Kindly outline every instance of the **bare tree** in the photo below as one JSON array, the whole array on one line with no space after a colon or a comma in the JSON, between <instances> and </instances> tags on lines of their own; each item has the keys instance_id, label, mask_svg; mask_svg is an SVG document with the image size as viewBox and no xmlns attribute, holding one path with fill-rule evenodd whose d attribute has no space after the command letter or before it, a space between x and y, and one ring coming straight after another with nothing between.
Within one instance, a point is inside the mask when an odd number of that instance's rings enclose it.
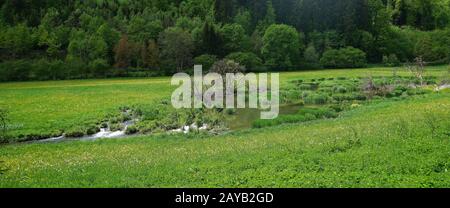
<instances>
[{"instance_id":1,"label":"bare tree","mask_svg":"<svg viewBox=\"0 0 450 208\"><path fill-rule=\"evenodd\" d=\"M376 94L377 88L375 85L372 75L369 75L365 80L362 86L362 89L364 93L369 100L373 98Z\"/></svg>"},{"instance_id":2,"label":"bare tree","mask_svg":"<svg viewBox=\"0 0 450 208\"><path fill-rule=\"evenodd\" d=\"M425 85L424 84L424 79L425 67L425 63L422 58L423 57L416 57L413 64L408 64L406 65L406 69L416 78L420 81L421 86Z\"/></svg>"},{"instance_id":3,"label":"bare tree","mask_svg":"<svg viewBox=\"0 0 450 208\"><path fill-rule=\"evenodd\" d=\"M215 62L210 71L210 72L214 72L222 75L226 75L228 73L241 73L245 71L246 69L238 63L237 63L232 60L225 59Z\"/></svg>"}]
</instances>

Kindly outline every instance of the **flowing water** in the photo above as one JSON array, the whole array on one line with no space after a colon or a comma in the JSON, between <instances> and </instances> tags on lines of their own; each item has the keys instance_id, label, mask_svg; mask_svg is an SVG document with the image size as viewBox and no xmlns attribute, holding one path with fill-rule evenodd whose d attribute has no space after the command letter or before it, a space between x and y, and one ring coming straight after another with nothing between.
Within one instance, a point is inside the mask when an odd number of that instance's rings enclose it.
<instances>
[{"instance_id":1,"label":"flowing water","mask_svg":"<svg viewBox=\"0 0 450 208\"><path fill-rule=\"evenodd\" d=\"M260 118L261 112L264 110L256 109L251 109L248 108L244 109L237 109L235 114L226 116L226 123L227 127L231 130L237 130L248 129L252 127L252 123ZM117 138L122 138L127 136L126 133L127 128L135 123L137 121L127 121L122 124L125 126L123 130L116 131L112 131L107 128L101 128L99 132L95 134L77 138L68 138L63 135L62 136L50 138L42 140L36 141L34 142L52 142L73 141L75 140L88 141L100 139ZM188 133L193 130L207 131L208 127L205 123L202 127L198 127L194 125L189 126L185 126L181 128L168 131L174 133ZM297 113L302 106L300 105L281 105L279 111L280 115L294 114Z\"/></svg>"},{"instance_id":2,"label":"flowing water","mask_svg":"<svg viewBox=\"0 0 450 208\"><path fill-rule=\"evenodd\" d=\"M69 138L64 136L64 135L47 139L35 141L38 142L57 142L75 140L94 140L106 138L118 138L125 137L126 135L126 131L129 126L134 125L135 121L127 121L123 123L124 127L123 130L113 131L112 131L107 128L101 128L99 132L95 134L77 138Z\"/></svg>"}]
</instances>

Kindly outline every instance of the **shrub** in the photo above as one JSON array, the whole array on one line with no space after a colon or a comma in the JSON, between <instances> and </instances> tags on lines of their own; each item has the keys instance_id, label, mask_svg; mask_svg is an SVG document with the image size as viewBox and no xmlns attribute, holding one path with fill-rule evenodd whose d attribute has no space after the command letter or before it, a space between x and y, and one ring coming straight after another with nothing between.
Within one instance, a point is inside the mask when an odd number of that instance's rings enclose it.
<instances>
[{"instance_id":1,"label":"shrub","mask_svg":"<svg viewBox=\"0 0 450 208\"><path fill-rule=\"evenodd\" d=\"M218 59L217 58L215 55L204 54L199 56L194 59L194 63L197 65L202 65L204 70L209 70Z\"/></svg>"},{"instance_id":2,"label":"shrub","mask_svg":"<svg viewBox=\"0 0 450 208\"><path fill-rule=\"evenodd\" d=\"M100 130L101 129L97 126L91 126L87 129L86 134L88 135L92 135L98 133Z\"/></svg>"},{"instance_id":3,"label":"shrub","mask_svg":"<svg viewBox=\"0 0 450 208\"><path fill-rule=\"evenodd\" d=\"M92 73L93 74L97 76L105 76L107 72L109 67L110 67L106 60L102 59L95 59L95 60L90 63L89 62L89 67Z\"/></svg>"},{"instance_id":4,"label":"shrub","mask_svg":"<svg viewBox=\"0 0 450 208\"><path fill-rule=\"evenodd\" d=\"M255 70L260 69L258 68L262 66L262 61L256 54L249 52L237 52L229 54L226 58L232 60L233 60L241 65L245 66L247 70Z\"/></svg>"},{"instance_id":5,"label":"shrub","mask_svg":"<svg viewBox=\"0 0 450 208\"><path fill-rule=\"evenodd\" d=\"M118 123L111 123L109 127L111 131L119 131L123 129L124 127L122 124Z\"/></svg>"},{"instance_id":6,"label":"shrub","mask_svg":"<svg viewBox=\"0 0 450 208\"><path fill-rule=\"evenodd\" d=\"M365 94L357 93L352 93L351 96L351 100L360 100L362 101L367 99L367 96L363 95Z\"/></svg>"},{"instance_id":7,"label":"shrub","mask_svg":"<svg viewBox=\"0 0 450 208\"><path fill-rule=\"evenodd\" d=\"M326 51L323 55L320 61L320 62L324 67L331 68L356 68L365 67L367 63L366 56L366 54L362 51L358 49L351 47L346 47L348 48L338 49L339 50L334 49Z\"/></svg>"},{"instance_id":8,"label":"shrub","mask_svg":"<svg viewBox=\"0 0 450 208\"><path fill-rule=\"evenodd\" d=\"M312 90L313 88L314 87L310 84L301 84L297 87L301 90Z\"/></svg>"},{"instance_id":9,"label":"shrub","mask_svg":"<svg viewBox=\"0 0 450 208\"><path fill-rule=\"evenodd\" d=\"M232 60L224 59L219 61L218 61L211 67L210 72L213 72L224 75L224 74L231 73L238 73L243 72L246 70L245 67L244 67L237 63Z\"/></svg>"},{"instance_id":10,"label":"shrub","mask_svg":"<svg viewBox=\"0 0 450 208\"><path fill-rule=\"evenodd\" d=\"M309 104L325 104L327 103L329 99L328 95L327 95L323 93L316 93L307 97L305 101Z\"/></svg>"},{"instance_id":11,"label":"shrub","mask_svg":"<svg viewBox=\"0 0 450 208\"><path fill-rule=\"evenodd\" d=\"M390 67L400 66L400 62L396 55L395 54L391 54L388 56L383 56L383 60L382 60L384 65Z\"/></svg>"},{"instance_id":12,"label":"shrub","mask_svg":"<svg viewBox=\"0 0 450 208\"><path fill-rule=\"evenodd\" d=\"M301 97L301 92L296 90L291 90L283 92L283 100L284 98L283 102L286 103L292 103L299 100Z\"/></svg>"},{"instance_id":13,"label":"shrub","mask_svg":"<svg viewBox=\"0 0 450 208\"><path fill-rule=\"evenodd\" d=\"M127 135L131 135L137 133L138 131L137 127L133 125L132 126L128 126L125 132Z\"/></svg>"},{"instance_id":14,"label":"shrub","mask_svg":"<svg viewBox=\"0 0 450 208\"><path fill-rule=\"evenodd\" d=\"M300 41L300 36L298 32L294 27L282 24L278 25L275 24L268 27L263 37L263 44L261 52L265 59L267 65L279 66L284 67L292 66L298 58L300 53L299 49L301 44Z\"/></svg>"},{"instance_id":15,"label":"shrub","mask_svg":"<svg viewBox=\"0 0 450 208\"><path fill-rule=\"evenodd\" d=\"M333 92L338 93L346 93L347 92L347 88L346 88L343 86L334 86L333 88Z\"/></svg>"},{"instance_id":16,"label":"shrub","mask_svg":"<svg viewBox=\"0 0 450 208\"><path fill-rule=\"evenodd\" d=\"M73 138L81 137L85 135L86 131L80 127L77 127L73 128L67 131L65 134L66 137Z\"/></svg>"},{"instance_id":17,"label":"shrub","mask_svg":"<svg viewBox=\"0 0 450 208\"><path fill-rule=\"evenodd\" d=\"M24 81L29 79L32 66L31 62L26 60L19 60L15 61L9 61L1 63L0 64L0 81Z\"/></svg>"},{"instance_id":18,"label":"shrub","mask_svg":"<svg viewBox=\"0 0 450 208\"><path fill-rule=\"evenodd\" d=\"M158 129L158 126L156 121L150 121L146 120L148 121L143 121L138 123L136 127L139 131L141 133L151 133Z\"/></svg>"},{"instance_id":19,"label":"shrub","mask_svg":"<svg viewBox=\"0 0 450 208\"><path fill-rule=\"evenodd\" d=\"M318 63L319 59L319 56L313 44L312 44L305 50L304 54L304 58L306 62L316 64L314 63Z\"/></svg>"}]
</instances>

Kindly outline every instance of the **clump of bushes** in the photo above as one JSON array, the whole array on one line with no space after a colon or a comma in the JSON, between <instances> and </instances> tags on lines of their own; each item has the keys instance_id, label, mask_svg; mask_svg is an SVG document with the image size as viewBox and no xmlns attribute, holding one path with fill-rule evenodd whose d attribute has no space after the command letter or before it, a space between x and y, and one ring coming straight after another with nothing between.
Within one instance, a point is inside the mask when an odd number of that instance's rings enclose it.
<instances>
[{"instance_id":1,"label":"clump of bushes","mask_svg":"<svg viewBox=\"0 0 450 208\"><path fill-rule=\"evenodd\" d=\"M86 136L86 130L80 127L75 127L71 129L67 131L66 130L65 136L70 138L74 138L83 137L85 134Z\"/></svg>"},{"instance_id":2,"label":"clump of bushes","mask_svg":"<svg viewBox=\"0 0 450 208\"><path fill-rule=\"evenodd\" d=\"M194 63L197 65L202 65L203 69L205 71L210 69L217 60L218 62L217 56L208 54L204 54L199 56L194 59Z\"/></svg>"},{"instance_id":3,"label":"clump of bushes","mask_svg":"<svg viewBox=\"0 0 450 208\"><path fill-rule=\"evenodd\" d=\"M395 54L391 54L388 56L383 56L382 61L385 66L391 67L400 66L400 61Z\"/></svg>"},{"instance_id":4,"label":"clump of bushes","mask_svg":"<svg viewBox=\"0 0 450 208\"><path fill-rule=\"evenodd\" d=\"M351 47L346 47L348 48L336 49L332 49L325 52L320 60L321 65L327 68L358 68L365 67L367 64L366 55L362 50Z\"/></svg>"},{"instance_id":5,"label":"clump of bushes","mask_svg":"<svg viewBox=\"0 0 450 208\"><path fill-rule=\"evenodd\" d=\"M89 128L86 130L87 135L92 135L97 133L101 130L100 129L99 127L94 125L94 126L87 127Z\"/></svg>"},{"instance_id":6,"label":"clump of bushes","mask_svg":"<svg viewBox=\"0 0 450 208\"><path fill-rule=\"evenodd\" d=\"M138 131L137 127L134 125L130 126L128 126L125 132L128 136L129 135L136 134Z\"/></svg>"},{"instance_id":7,"label":"clump of bushes","mask_svg":"<svg viewBox=\"0 0 450 208\"><path fill-rule=\"evenodd\" d=\"M322 104L326 104L329 100L329 96L327 94L323 93L314 93L306 97L305 102L308 104L318 104L318 105Z\"/></svg>"},{"instance_id":8,"label":"clump of bushes","mask_svg":"<svg viewBox=\"0 0 450 208\"><path fill-rule=\"evenodd\" d=\"M256 54L249 52L237 52L229 54L226 58L234 61L237 63L238 63L246 68L247 70L258 71L258 70L262 65L262 61Z\"/></svg>"}]
</instances>

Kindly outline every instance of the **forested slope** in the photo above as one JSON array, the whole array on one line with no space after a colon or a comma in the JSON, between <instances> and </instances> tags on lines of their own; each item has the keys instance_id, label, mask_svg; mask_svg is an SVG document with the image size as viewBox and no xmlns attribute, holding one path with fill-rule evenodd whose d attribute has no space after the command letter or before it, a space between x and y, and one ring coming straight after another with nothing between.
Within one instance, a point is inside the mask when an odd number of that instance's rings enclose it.
<instances>
[{"instance_id":1,"label":"forested slope","mask_svg":"<svg viewBox=\"0 0 450 208\"><path fill-rule=\"evenodd\" d=\"M84 1L68 0L0 0L0 81L80 78L114 76L144 76L169 74L175 71L189 71L193 64L202 64L207 68L216 61L225 58L231 59L252 70L298 69L302 67L363 67L367 62L394 65L421 57L430 63L448 63L450 51L450 0L291 0L142 0L88 0Z\"/></svg>"}]
</instances>

